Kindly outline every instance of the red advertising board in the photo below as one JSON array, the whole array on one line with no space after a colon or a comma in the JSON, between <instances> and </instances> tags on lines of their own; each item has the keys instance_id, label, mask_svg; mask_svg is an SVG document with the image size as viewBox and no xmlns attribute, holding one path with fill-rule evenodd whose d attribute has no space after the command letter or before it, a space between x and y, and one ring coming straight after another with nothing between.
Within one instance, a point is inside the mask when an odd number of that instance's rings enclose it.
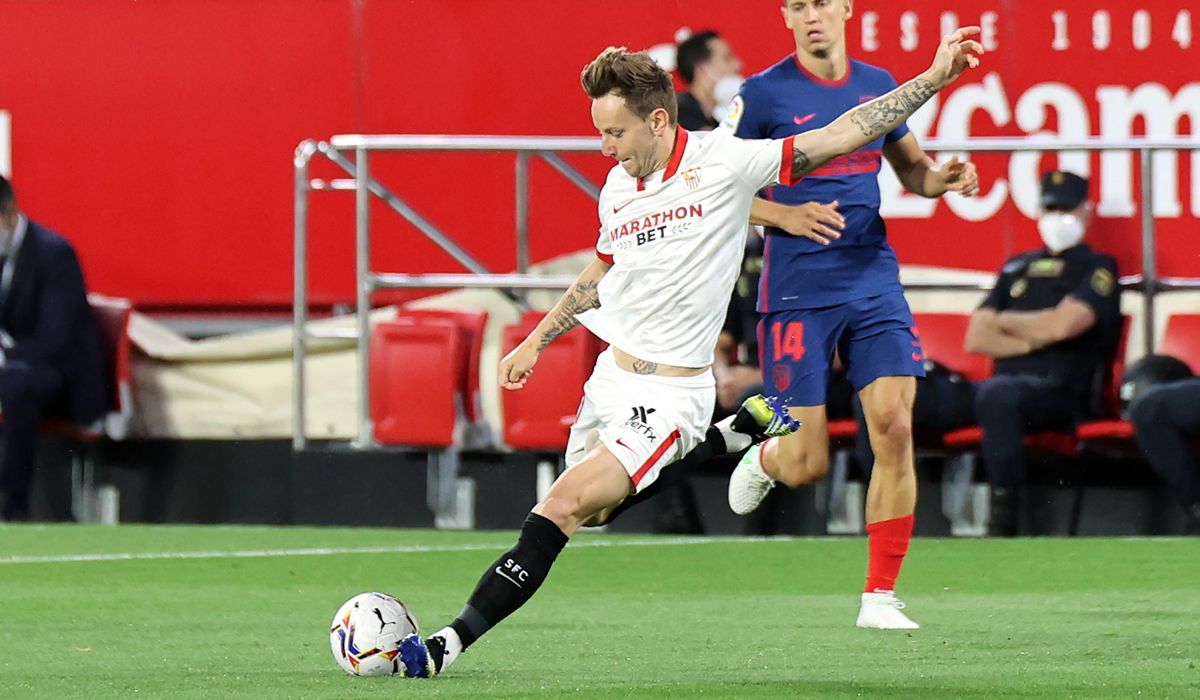
<instances>
[{"instance_id":1,"label":"red advertising board","mask_svg":"<svg viewBox=\"0 0 1200 700\"><path fill-rule=\"evenodd\" d=\"M253 0L197 3L186 0L23 0L6 4L0 33L0 172L10 173L27 212L75 241L94 290L131 297L141 305L286 305L291 296L292 152L299 140L342 133L399 133L588 135L594 133L577 80L580 68L607 44L644 48L670 43L679 28L717 28L754 72L793 49L775 0L730 3L725 0L485 3L451 0L367 3L356 0ZM985 64L909 122L920 138L1041 134L1123 136L1195 134L1200 118L1200 54L1192 37L1200 18L1181 0L1032 3L1012 0L939 0L913 4L858 1L848 34L852 56L887 67L901 80L925 68L941 35L952 25L981 24L989 51ZM884 178L891 239L906 263L993 270L1011 252L1037 244L1032 215L1039 171L1057 164L1091 175L1100 215L1094 241L1118 254L1124 273L1140 269L1138 157L1117 153L978 157L985 182L979 199L925 201L902 195ZM515 265L513 158L502 155L389 155L376 157L371 168L389 187L494 271L510 270ZM1200 276L1200 182L1192 152L1156 156L1154 199L1161 275ZM538 260L592 245L596 229L594 203L542 163L533 162L530 189L531 259ZM323 303L353 299L353 212L350 194L315 194L312 204L313 298ZM461 271L457 263L380 204L373 213L377 268L401 271ZM590 153L567 158L598 183L611 162ZM316 165L314 175L335 176L333 168Z\"/></svg>"}]
</instances>

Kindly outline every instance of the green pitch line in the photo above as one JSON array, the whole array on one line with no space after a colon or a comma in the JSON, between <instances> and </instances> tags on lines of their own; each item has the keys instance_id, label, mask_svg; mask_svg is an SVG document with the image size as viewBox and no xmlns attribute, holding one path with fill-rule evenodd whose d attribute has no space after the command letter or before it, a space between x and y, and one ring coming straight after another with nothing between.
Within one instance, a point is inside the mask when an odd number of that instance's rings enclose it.
<instances>
[{"instance_id":1,"label":"green pitch line","mask_svg":"<svg viewBox=\"0 0 1200 700\"><path fill-rule=\"evenodd\" d=\"M1200 540L916 540L901 579L901 593L922 629L908 634L854 629L866 549L864 539L706 540L584 535L567 550L535 599L464 655L446 676L431 681L351 678L338 669L328 651L327 624L340 603L363 590L383 590L406 600L429 632L456 613L483 569L512 541L513 533L458 533L375 529L0 526L0 582L6 622L0 627L0 698L632 697L636 698L741 697L1191 697L1200 695ZM139 555L145 558L96 559L94 555Z\"/></svg>"}]
</instances>

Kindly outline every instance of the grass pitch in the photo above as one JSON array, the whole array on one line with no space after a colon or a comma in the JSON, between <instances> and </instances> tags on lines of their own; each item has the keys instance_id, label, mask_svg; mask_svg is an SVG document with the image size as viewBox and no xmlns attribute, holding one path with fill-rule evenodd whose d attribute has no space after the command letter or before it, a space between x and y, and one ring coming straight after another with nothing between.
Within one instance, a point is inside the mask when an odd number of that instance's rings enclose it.
<instances>
[{"instance_id":1,"label":"grass pitch","mask_svg":"<svg viewBox=\"0 0 1200 700\"><path fill-rule=\"evenodd\" d=\"M348 677L332 661L327 639L329 621L340 604L359 591L382 590L406 600L428 633L455 615L481 573L511 542L514 534L310 528L0 526L0 698L621 697L906 697L933 698L1031 697L1200 697L1200 540L915 540L903 573L901 593L922 629L911 633L858 630L853 626L867 548L864 539L690 540L581 534L565 552L535 599L473 647L445 676L431 680Z\"/></svg>"}]
</instances>

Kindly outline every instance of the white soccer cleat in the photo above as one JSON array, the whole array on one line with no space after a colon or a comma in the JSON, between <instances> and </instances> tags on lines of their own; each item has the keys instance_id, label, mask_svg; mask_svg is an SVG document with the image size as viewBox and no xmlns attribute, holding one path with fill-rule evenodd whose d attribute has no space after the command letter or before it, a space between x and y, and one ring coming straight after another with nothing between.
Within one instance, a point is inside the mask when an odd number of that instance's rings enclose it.
<instances>
[{"instance_id":1,"label":"white soccer cleat","mask_svg":"<svg viewBox=\"0 0 1200 700\"><path fill-rule=\"evenodd\" d=\"M855 625L860 628L883 629L919 629L920 625L908 618L902 611L906 604L896 598L893 592L863 592L860 611Z\"/></svg>"},{"instance_id":2,"label":"white soccer cleat","mask_svg":"<svg viewBox=\"0 0 1200 700\"><path fill-rule=\"evenodd\" d=\"M763 470L761 459L762 445L755 445L746 452L731 475L728 490L728 502L733 512L740 515L745 515L753 511L759 506L775 483Z\"/></svg>"}]
</instances>

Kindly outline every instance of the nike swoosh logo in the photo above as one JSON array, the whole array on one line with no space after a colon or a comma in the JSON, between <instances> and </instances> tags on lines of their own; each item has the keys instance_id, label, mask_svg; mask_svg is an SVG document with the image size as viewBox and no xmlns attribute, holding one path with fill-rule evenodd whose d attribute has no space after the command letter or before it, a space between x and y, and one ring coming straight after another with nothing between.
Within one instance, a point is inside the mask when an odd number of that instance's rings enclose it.
<instances>
[{"instance_id":1,"label":"nike swoosh logo","mask_svg":"<svg viewBox=\"0 0 1200 700\"><path fill-rule=\"evenodd\" d=\"M793 120L794 120L795 125L802 125L814 118L817 114L815 112L807 115L803 117L799 116L794 116Z\"/></svg>"},{"instance_id":2,"label":"nike swoosh logo","mask_svg":"<svg viewBox=\"0 0 1200 700\"><path fill-rule=\"evenodd\" d=\"M617 444L631 451L635 451L633 449L627 445L619 438L615 439L616 444Z\"/></svg>"},{"instance_id":3,"label":"nike swoosh logo","mask_svg":"<svg viewBox=\"0 0 1200 700\"><path fill-rule=\"evenodd\" d=\"M613 209L614 214L619 213L623 209L633 202L635 200L630 200L618 206L614 206Z\"/></svg>"},{"instance_id":4,"label":"nike swoosh logo","mask_svg":"<svg viewBox=\"0 0 1200 700\"><path fill-rule=\"evenodd\" d=\"M523 588L520 583L519 583L511 577L506 574L499 566L495 567L495 572L508 580L520 589L524 589Z\"/></svg>"}]
</instances>

